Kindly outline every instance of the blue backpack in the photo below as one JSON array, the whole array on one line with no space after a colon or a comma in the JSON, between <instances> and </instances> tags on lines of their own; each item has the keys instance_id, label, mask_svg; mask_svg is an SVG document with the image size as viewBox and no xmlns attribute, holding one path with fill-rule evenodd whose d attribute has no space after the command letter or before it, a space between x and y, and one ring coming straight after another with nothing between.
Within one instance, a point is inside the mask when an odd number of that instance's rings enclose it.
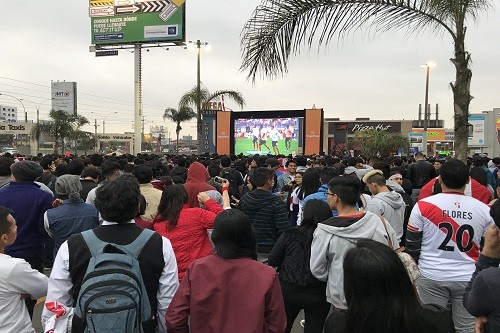
<instances>
[{"instance_id":1,"label":"blue backpack","mask_svg":"<svg viewBox=\"0 0 500 333\"><path fill-rule=\"evenodd\" d=\"M77 300L74 315L80 318L86 326L85 332L94 333L143 333L142 323L148 320L152 317L150 304L137 258L142 249L154 233L152 230L143 229L140 235L131 243L123 246L104 242L97 238L93 230L84 231L82 235L92 255L85 273Z\"/></svg>"}]
</instances>

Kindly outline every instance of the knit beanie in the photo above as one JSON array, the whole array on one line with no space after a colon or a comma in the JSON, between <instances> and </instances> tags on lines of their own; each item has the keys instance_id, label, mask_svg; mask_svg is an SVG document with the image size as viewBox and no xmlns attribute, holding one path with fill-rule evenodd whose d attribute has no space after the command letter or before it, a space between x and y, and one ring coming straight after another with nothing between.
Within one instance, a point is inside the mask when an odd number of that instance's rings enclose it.
<instances>
[{"instance_id":1,"label":"knit beanie","mask_svg":"<svg viewBox=\"0 0 500 333\"><path fill-rule=\"evenodd\" d=\"M222 196L218 191L214 190L208 190L210 191L206 191L205 193L218 204L221 206L223 206L223 201ZM206 209L205 205L201 203L200 202L200 207Z\"/></svg>"},{"instance_id":2,"label":"knit beanie","mask_svg":"<svg viewBox=\"0 0 500 333\"><path fill-rule=\"evenodd\" d=\"M57 178L55 185L55 190L57 195L60 196L67 197L71 200L77 200L81 197L79 193L82 189L82 185L79 176L75 175L62 175Z\"/></svg>"},{"instance_id":3,"label":"knit beanie","mask_svg":"<svg viewBox=\"0 0 500 333\"><path fill-rule=\"evenodd\" d=\"M38 163L31 161L27 161L23 161L17 162L11 165L11 172L14 177L16 182L23 182L34 181L43 174L43 169Z\"/></svg>"}]
</instances>

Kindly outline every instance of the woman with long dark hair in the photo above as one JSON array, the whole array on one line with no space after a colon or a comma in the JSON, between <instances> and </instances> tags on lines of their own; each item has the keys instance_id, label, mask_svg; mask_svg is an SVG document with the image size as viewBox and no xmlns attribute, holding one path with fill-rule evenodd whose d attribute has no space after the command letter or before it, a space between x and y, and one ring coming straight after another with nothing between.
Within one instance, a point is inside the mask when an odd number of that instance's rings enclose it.
<instances>
[{"instance_id":1,"label":"woman with long dark hair","mask_svg":"<svg viewBox=\"0 0 500 333\"><path fill-rule=\"evenodd\" d=\"M209 240L207 230L212 229L216 215L224 209L219 205L204 192L201 192L198 196L198 200L203 203L206 209L203 209L198 207L190 208L188 204L188 195L183 185L176 184L165 187L158 208L158 214L154 220L153 227L156 232L170 240L176 257L179 275L179 280L181 280L188 266L196 259L210 255L213 251L211 244ZM228 184L226 180L223 186L223 194L224 208L230 208L228 192Z\"/></svg>"},{"instance_id":2,"label":"woman with long dark hair","mask_svg":"<svg viewBox=\"0 0 500 333\"><path fill-rule=\"evenodd\" d=\"M326 282L319 281L311 275L310 267L311 245L314 231L319 223L324 221L331 217L331 211L329 205L321 200L311 199L304 206L301 226L286 230L277 241L268 258L268 264L277 268L284 300L287 317L287 333L291 332L295 319L302 309L305 313L305 320L304 333L310 333L321 332L330 307L326 299Z\"/></svg>"},{"instance_id":3,"label":"woman with long dark hair","mask_svg":"<svg viewBox=\"0 0 500 333\"><path fill-rule=\"evenodd\" d=\"M345 256L343 265L344 275L344 291L348 307L346 311L334 311L325 322L324 333L397 333L450 333L455 331L450 311L436 305L421 305L415 289L403 264L396 253L386 245L379 242L367 239L360 239L354 248L348 250Z\"/></svg>"},{"instance_id":4,"label":"woman with long dark hair","mask_svg":"<svg viewBox=\"0 0 500 333\"><path fill-rule=\"evenodd\" d=\"M302 212L304 204L303 199L309 195L317 192L321 185L320 180L320 173L318 168L308 168L303 174L301 186L296 195L298 204L294 204L293 209L294 214L296 217L296 225L300 225L302 217Z\"/></svg>"},{"instance_id":5,"label":"woman with long dark hair","mask_svg":"<svg viewBox=\"0 0 500 333\"><path fill-rule=\"evenodd\" d=\"M166 315L167 329L169 333L201 332L205 333L266 332L283 332L286 325L286 317L277 274L272 268L257 261L256 242L255 233L248 217L242 212L238 210L227 210L216 216L213 233L211 237L215 247L215 254L195 261L189 268L169 306Z\"/></svg>"}]
</instances>

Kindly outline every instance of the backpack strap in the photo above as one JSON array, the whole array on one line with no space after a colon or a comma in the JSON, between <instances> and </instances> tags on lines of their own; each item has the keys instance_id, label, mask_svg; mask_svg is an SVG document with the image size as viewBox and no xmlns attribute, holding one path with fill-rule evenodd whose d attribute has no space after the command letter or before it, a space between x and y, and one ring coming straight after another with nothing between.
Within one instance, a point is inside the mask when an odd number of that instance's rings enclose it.
<instances>
[{"instance_id":1,"label":"backpack strap","mask_svg":"<svg viewBox=\"0 0 500 333\"><path fill-rule=\"evenodd\" d=\"M136 259L137 259L144 246L155 233L154 231L147 229L143 229L137 238L131 243L127 245L123 245L111 244L114 246L125 252L129 253ZM95 234L93 230L88 230L82 233L83 238L89 249L91 256L95 256L103 249L105 245L110 244L99 239Z\"/></svg>"},{"instance_id":2,"label":"backpack strap","mask_svg":"<svg viewBox=\"0 0 500 333\"><path fill-rule=\"evenodd\" d=\"M99 239L95 234L93 230L88 230L81 233L81 234L90 252L92 257L96 256L107 243L104 242Z\"/></svg>"}]
</instances>

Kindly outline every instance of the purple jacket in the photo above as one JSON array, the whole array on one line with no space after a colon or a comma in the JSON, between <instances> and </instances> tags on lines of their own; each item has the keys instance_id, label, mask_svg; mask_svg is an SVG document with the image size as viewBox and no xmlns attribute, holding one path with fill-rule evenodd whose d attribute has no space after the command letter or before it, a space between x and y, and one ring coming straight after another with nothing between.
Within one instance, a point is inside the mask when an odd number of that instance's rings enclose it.
<instances>
[{"instance_id":1,"label":"purple jacket","mask_svg":"<svg viewBox=\"0 0 500 333\"><path fill-rule=\"evenodd\" d=\"M45 211L52 207L53 198L51 194L41 189L33 182L11 182L9 186L5 187L0 190L0 205L8 208L12 210L12 214L17 223L17 240L11 245L6 247L5 254L18 258L29 259L41 257L43 252L43 242L48 236L44 229L44 223L43 218Z\"/></svg>"}]
</instances>

